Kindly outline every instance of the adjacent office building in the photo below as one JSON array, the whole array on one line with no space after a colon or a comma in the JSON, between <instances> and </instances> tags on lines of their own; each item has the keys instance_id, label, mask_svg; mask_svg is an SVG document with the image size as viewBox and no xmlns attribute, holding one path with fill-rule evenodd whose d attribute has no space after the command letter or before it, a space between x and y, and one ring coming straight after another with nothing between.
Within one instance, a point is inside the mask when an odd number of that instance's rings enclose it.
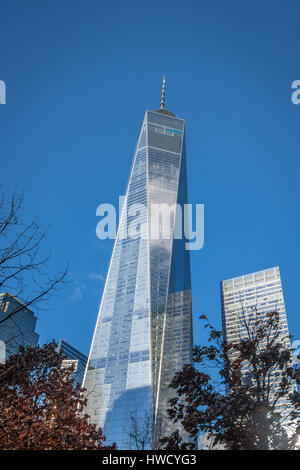
<instances>
[{"instance_id":1,"label":"adjacent office building","mask_svg":"<svg viewBox=\"0 0 300 470\"><path fill-rule=\"evenodd\" d=\"M153 204L184 205L187 201L185 138L185 121L164 108L165 86L163 82L160 109L153 111L146 111L137 143L118 231L114 246L89 355L89 360L83 384L88 392L88 413L91 417L91 422L102 427L108 443L116 441L119 449L126 449L128 431L131 425L130 413L135 413L140 420L150 417L152 424L152 447L156 449L159 438L171 430L166 427L165 414L171 394L169 384L177 370L190 361L193 342L192 327L192 308L189 252L185 248L185 239L174 238L174 228L178 221L176 214L172 219L169 239L162 237L161 219L157 224L158 238L150 236L150 228L153 224L151 208ZM146 208L140 221L143 226L143 235L134 237L128 233L135 216L136 204Z\"/></svg>"},{"instance_id":2,"label":"adjacent office building","mask_svg":"<svg viewBox=\"0 0 300 470\"><path fill-rule=\"evenodd\" d=\"M23 305L23 303L9 293L2 293L0 296L0 320L5 318L13 312L17 312L16 314L9 317L5 322L0 325L0 343L2 362L5 355L6 359L9 355L17 353L20 346L37 346L39 338L39 335L35 332L37 318L31 310Z\"/></svg>"},{"instance_id":3,"label":"adjacent office building","mask_svg":"<svg viewBox=\"0 0 300 470\"><path fill-rule=\"evenodd\" d=\"M82 353L63 339L58 342L57 348L57 352L60 352L65 358L63 362L63 366L69 366L73 365L74 369L74 374L73 372L72 377L76 384L82 385L85 370L87 362L87 356Z\"/></svg>"},{"instance_id":4,"label":"adjacent office building","mask_svg":"<svg viewBox=\"0 0 300 470\"><path fill-rule=\"evenodd\" d=\"M284 340L284 345L287 349L291 349L290 340L286 338L289 334L287 319L279 267L272 268L226 280L221 282L222 323L226 340L231 343L239 341L247 336L246 328L243 321L241 321L244 315L247 321L251 321L251 317L257 313L263 317L267 313L271 311L278 311L280 320L279 330ZM278 410L284 409L284 398L278 401ZM279 376L276 380L280 380Z\"/></svg>"}]
</instances>

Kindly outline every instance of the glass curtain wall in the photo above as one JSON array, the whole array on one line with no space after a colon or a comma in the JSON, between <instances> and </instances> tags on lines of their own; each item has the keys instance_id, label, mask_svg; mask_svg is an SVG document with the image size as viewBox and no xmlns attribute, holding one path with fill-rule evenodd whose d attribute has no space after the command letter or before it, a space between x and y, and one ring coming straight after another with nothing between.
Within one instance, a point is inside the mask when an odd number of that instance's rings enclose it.
<instances>
[{"instance_id":1,"label":"glass curtain wall","mask_svg":"<svg viewBox=\"0 0 300 470\"><path fill-rule=\"evenodd\" d=\"M175 212L170 215L170 238L163 238L162 217L154 220L152 210L153 204L173 206L177 203L184 204L187 200L185 149L184 142L184 121L169 114L147 110L137 144L118 231L113 251L98 316L83 385L87 389L88 399L87 412L91 417L91 422L102 427L108 443L116 442L119 449L129 449L128 432L131 425L130 416L132 412L140 423L149 416L152 424L153 448L157 447L165 424L164 416L170 394L168 385L176 370L191 360L192 338L192 321L189 252L185 250L185 239L173 239L176 220ZM130 228L135 220L137 203L146 209L139 212L139 220L144 229L143 235L133 236ZM160 235L154 238L152 229Z\"/></svg>"}]
</instances>

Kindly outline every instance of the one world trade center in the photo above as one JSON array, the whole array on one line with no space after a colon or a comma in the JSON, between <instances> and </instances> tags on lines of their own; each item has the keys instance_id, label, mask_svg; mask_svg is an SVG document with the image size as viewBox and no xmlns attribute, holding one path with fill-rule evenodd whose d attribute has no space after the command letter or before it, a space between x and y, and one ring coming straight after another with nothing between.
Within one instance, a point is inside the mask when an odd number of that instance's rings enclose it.
<instances>
[{"instance_id":1,"label":"one world trade center","mask_svg":"<svg viewBox=\"0 0 300 470\"><path fill-rule=\"evenodd\" d=\"M160 108L154 111L146 111L137 142L122 211L98 315L83 384L86 389L88 402L86 411L90 416L90 421L103 429L107 445L116 441L118 449L128 449L128 435L131 424L130 415L134 414L138 423L148 418L151 424L152 448L159 449L159 440L174 429L167 421L166 413L172 393L169 385L176 371L191 360L193 343L191 283L190 276L190 257L184 236L177 236L175 228L183 224L178 209L170 212L169 223L169 237L164 232L164 213L158 209L178 206L183 208L187 201L186 157L185 146L185 121L165 108L165 78L161 95ZM143 229L139 235L130 235L130 227L136 216L136 207L144 207L139 219Z\"/></svg>"}]
</instances>

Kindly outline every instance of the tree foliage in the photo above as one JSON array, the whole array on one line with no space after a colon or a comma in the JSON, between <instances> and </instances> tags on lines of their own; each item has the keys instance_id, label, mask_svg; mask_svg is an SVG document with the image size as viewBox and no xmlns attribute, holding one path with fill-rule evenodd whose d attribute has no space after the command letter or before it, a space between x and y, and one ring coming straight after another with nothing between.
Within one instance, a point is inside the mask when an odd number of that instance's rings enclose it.
<instances>
[{"instance_id":1,"label":"tree foliage","mask_svg":"<svg viewBox=\"0 0 300 470\"><path fill-rule=\"evenodd\" d=\"M6 364L0 364L0 449L17 450L31 449L36 450L105 449L103 445L104 437L101 430L88 423L88 417L84 412L86 401L79 386L74 387L74 381L70 377L73 371L72 367L62 367L62 356L55 351L55 342L39 347L20 348L20 353L10 357Z\"/></svg>"},{"instance_id":2,"label":"tree foliage","mask_svg":"<svg viewBox=\"0 0 300 470\"><path fill-rule=\"evenodd\" d=\"M212 439L214 445L220 444L227 449L236 450L284 449L297 447L298 436L297 432L300 428L300 397L296 388L296 374L292 363L289 337L283 331L278 312L274 311L261 316L255 309L249 313L243 312L241 324L245 333L236 342L228 343L222 333L208 324L204 325L210 330L208 346L195 346L193 353L194 363L186 365L175 376L170 386L176 391L176 397L170 401L169 418L175 422L180 421L187 432L195 439L202 432ZM215 383L208 370L210 366L217 369L219 380ZM177 437L173 435L164 440L165 448L175 442Z\"/></svg>"}]
</instances>

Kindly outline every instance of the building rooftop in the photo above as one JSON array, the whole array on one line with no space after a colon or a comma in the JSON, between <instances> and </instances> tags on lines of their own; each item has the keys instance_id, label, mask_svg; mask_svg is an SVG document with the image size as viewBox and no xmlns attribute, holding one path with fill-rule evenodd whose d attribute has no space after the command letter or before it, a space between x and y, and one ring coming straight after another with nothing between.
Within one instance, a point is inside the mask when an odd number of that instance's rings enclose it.
<instances>
[{"instance_id":1,"label":"building rooftop","mask_svg":"<svg viewBox=\"0 0 300 470\"><path fill-rule=\"evenodd\" d=\"M176 117L177 116L173 113L165 109L157 109L159 110L154 110L154 112L155 112L167 115L172 117Z\"/></svg>"}]
</instances>

